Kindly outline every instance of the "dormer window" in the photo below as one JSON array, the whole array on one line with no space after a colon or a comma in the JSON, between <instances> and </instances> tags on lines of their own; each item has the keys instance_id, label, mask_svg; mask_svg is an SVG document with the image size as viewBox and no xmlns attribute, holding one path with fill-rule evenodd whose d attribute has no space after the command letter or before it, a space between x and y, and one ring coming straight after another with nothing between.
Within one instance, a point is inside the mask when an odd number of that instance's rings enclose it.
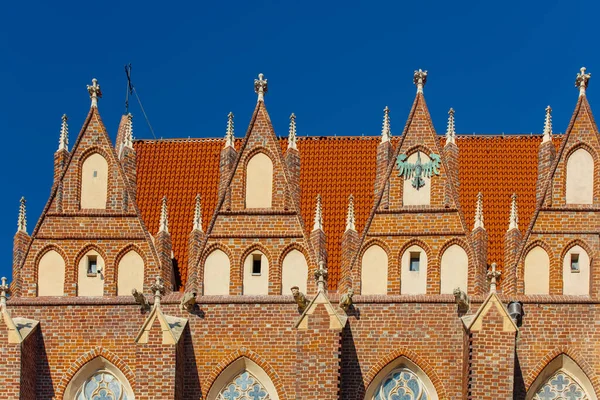
<instances>
[{"instance_id":1,"label":"dormer window","mask_svg":"<svg viewBox=\"0 0 600 400\"><path fill-rule=\"evenodd\" d=\"M97 256L93 255L88 255L87 258L87 275L90 276L96 276L98 272L98 269Z\"/></svg>"},{"instance_id":2,"label":"dormer window","mask_svg":"<svg viewBox=\"0 0 600 400\"><path fill-rule=\"evenodd\" d=\"M420 252L410 252L410 258L409 271L416 272L420 271Z\"/></svg>"},{"instance_id":3,"label":"dormer window","mask_svg":"<svg viewBox=\"0 0 600 400\"><path fill-rule=\"evenodd\" d=\"M571 268L571 272L574 273L578 273L580 272L579 255L580 254L575 253L571 253L571 263L570 261Z\"/></svg>"},{"instance_id":4,"label":"dormer window","mask_svg":"<svg viewBox=\"0 0 600 400\"><path fill-rule=\"evenodd\" d=\"M262 267L262 258L261 254L253 254L252 273L253 276L259 276L261 275Z\"/></svg>"}]
</instances>

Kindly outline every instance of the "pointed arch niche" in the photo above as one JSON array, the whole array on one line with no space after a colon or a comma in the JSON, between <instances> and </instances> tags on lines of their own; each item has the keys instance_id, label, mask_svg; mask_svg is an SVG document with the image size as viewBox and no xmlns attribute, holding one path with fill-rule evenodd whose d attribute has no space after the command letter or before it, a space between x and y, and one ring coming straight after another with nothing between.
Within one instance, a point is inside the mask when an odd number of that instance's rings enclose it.
<instances>
[{"instance_id":1,"label":"pointed arch niche","mask_svg":"<svg viewBox=\"0 0 600 400\"><path fill-rule=\"evenodd\" d=\"M279 400L279 397L272 381L265 371L253 361L245 357L241 357L225 368L213 383L207 397L207 400L225 400L242 398L246 398L254 400Z\"/></svg>"},{"instance_id":2,"label":"pointed arch niche","mask_svg":"<svg viewBox=\"0 0 600 400\"><path fill-rule=\"evenodd\" d=\"M107 202L108 178L108 164L105 158L100 153L93 153L85 159L82 166L81 173L81 188L80 207L83 209L105 209Z\"/></svg>"},{"instance_id":3,"label":"pointed arch niche","mask_svg":"<svg viewBox=\"0 0 600 400\"><path fill-rule=\"evenodd\" d=\"M246 168L246 188L245 192L246 208L270 208L272 205L273 179L273 162L265 153L259 152L253 156L248 162Z\"/></svg>"},{"instance_id":4,"label":"pointed arch niche","mask_svg":"<svg viewBox=\"0 0 600 400\"><path fill-rule=\"evenodd\" d=\"M577 363L565 354L561 354L550 362L542 371L531 385L525 400L569 399L586 400L598 400L590 380Z\"/></svg>"},{"instance_id":5,"label":"pointed arch niche","mask_svg":"<svg viewBox=\"0 0 600 400\"><path fill-rule=\"evenodd\" d=\"M361 294L366 295L383 295L387 294L388 278L388 254L382 247L376 244L372 244L362 255L361 264Z\"/></svg>"},{"instance_id":6,"label":"pointed arch niche","mask_svg":"<svg viewBox=\"0 0 600 400\"><path fill-rule=\"evenodd\" d=\"M431 178L423 175L424 186L417 189L418 188L413 187L413 179L403 179L403 205L429 205L431 196ZM431 159L427 154L419 150L407 157L406 163L415 164L419 161L422 164L428 163Z\"/></svg>"},{"instance_id":7,"label":"pointed arch niche","mask_svg":"<svg viewBox=\"0 0 600 400\"><path fill-rule=\"evenodd\" d=\"M593 204L594 172L594 160L591 154L585 148L579 148L569 155L566 168L567 172L566 187L566 204Z\"/></svg>"},{"instance_id":8,"label":"pointed arch niche","mask_svg":"<svg viewBox=\"0 0 600 400\"><path fill-rule=\"evenodd\" d=\"M130 400L136 399L130 384L125 376L118 368L103 357L99 356L86 363L73 377L67 386L63 396L64 399L84 400L101 399Z\"/></svg>"},{"instance_id":9,"label":"pointed arch niche","mask_svg":"<svg viewBox=\"0 0 600 400\"><path fill-rule=\"evenodd\" d=\"M401 357L390 363L379 372L372 381L367 390L364 400L390 400L394 399L419 400L438 400L439 398L433 384L429 378L420 367L405 357Z\"/></svg>"}]
</instances>

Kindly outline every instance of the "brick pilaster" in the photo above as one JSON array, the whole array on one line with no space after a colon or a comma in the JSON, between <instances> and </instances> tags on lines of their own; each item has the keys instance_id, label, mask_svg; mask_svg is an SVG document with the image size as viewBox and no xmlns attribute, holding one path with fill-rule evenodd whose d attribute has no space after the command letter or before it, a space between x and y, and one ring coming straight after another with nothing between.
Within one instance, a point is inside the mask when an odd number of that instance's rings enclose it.
<instances>
[{"instance_id":1,"label":"brick pilaster","mask_svg":"<svg viewBox=\"0 0 600 400\"><path fill-rule=\"evenodd\" d=\"M22 284L20 274L21 267L29 245L31 238L28 234L22 231L17 231L14 237L13 244L13 280L11 289L14 296L21 296Z\"/></svg>"},{"instance_id":2,"label":"brick pilaster","mask_svg":"<svg viewBox=\"0 0 600 400\"><path fill-rule=\"evenodd\" d=\"M223 209L227 210L231 208L231 196L230 189L228 186L229 179L235 165L235 161L237 157L237 152L232 146L228 146L221 150L219 168L220 173L219 178L219 199L225 191L227 195L223 204Z\"/></svg>"},{"instance_id":3,"label":"brick pilaster","mask_svg":"<svg viewBox=\"0 0 600 400\"><path fill-rule=\"evenodd\" d=\"M546 181L549 177L551 166L553 162L556 155L556 150L554 145L552 141L542 142L539 147L538 154L538 169L536 187L536 204L538 203L543 195L544 186ZM551 195L545 200L551 203Z\"/></svg>"},{"instance_id":4,"label":"brick pilaster","mask_svg":"<svg viewBox=\"0 0 600 400\"><path fill-rule=\"evenodd\" d=\"M393 149L390 141L380 142L377 148L376 165L376 177L374 185L375 201L376 203L378 199L378 193L383 184L386 179L387 170L389 164L392 160L393 154ZM384 193L380 205L383 210L389 208L389 182L386 182L384 189Z\"/></svg>"},{"instance_id":5,"label":"brick pilaster","mask_svg":"<svg viewBox=\"0 0 600 400\"><path fill-rule=\"evenodd\" d=\"M198 293L203 293L203 281L199 275L200 266L199 265L201 254L201 247L206 235L205 233L195 228L190 234L188 238L188 269L187 267L188 274L186 282L186 291L194 289L198 291Z\"/></svg>"},{"instance_id":6,"label":"brick pilaster","mask_svg":"<svg viewBox=\"0 0 600 400\"><path fill-rule=\"evenodd\" d=\"M503 284L501 285L503 293L507 295L515 295L517 287L516 281L518 251L521 245L522 239L522 235L518 228L513 228L506 232L505 237L504 265L502 278Z\"/></svg>"},{"instance_id":7,"label":"brick pilaster","mask_svg":"<svg viewBox=\"0 0 600 400\"><path fill-rule=\"evenodd\" d=\"M121 162L127 179L129 183L130 192L133 197L132 201L135 202L137 197L137 156L136 152L133 148L127 147L123 147L121 157Z\"/></svg>"},{"instance_id":8,"label":"brick pilaster","mask_svg":"<svg viewBox=\"0 0 600 400\"><path fill-rule=\"evenodd\" d=\"M156 250L158 254L163 282L165 287L168 292L174 289L174 276L172 256L172 244L171 235L167 232L161 231L156 234L155 242ZM146 282L154 281L154 277L151 280Z\"/></svg>"},{"instance_id":9,"label":"brick pilaster","mask_svg":"<svg viewBox=\"0 0 600 400\"><path fill-rule=\"evenodd\" d=\"M291 190L291 194L293 197L296 204L300 204L301 193L300 182L300 155L298 150L293 148L288 148L285 154L285 162L289 175L290 180L289 185Z\"/></svg>"},{"instance_id":10,"label":"brick pilaster","mask_svg":"<svg viewBox=\"0 0 600 400\"><path fill-rule=\"evenodd\" d=\"M475 253L476 267L474 271L469 271L469 281L476 283L470 287L471 291L470 295L481 294L486 291L487 254L488 242L488 235L485 229L481 227L476 227L471 233L471 237L473 248Z\"/></svg>"},{"instance_id":11,"label":"brick pilaster","mask_svg":"<svg viewBox=\"0 0 600 400\"><path fill-rule=\"evenodd\" d=\"M458 193L458 190L460 185L459 178L459 151L458 146L454 143L447 143L443 149L443 157L445 161L448 168L447 173L449 179L447 179L445 189L445 198L444 203L446 207L450 207L453 203L452 194L452 182Z\"/></svg>"},{"instance_id":12,"label":"brick pilaster","mask_svg":"<svg viewBox=\"0 0 600 400\"><path fill-rule=\"evenodd\" d=\"M352 261L358 250L360 240L358 232L353 229L347 229L342 237L341 252L341 277L338 286L338 293L345 293L349 288L353 286L351 266Z\"/></svg>"},{"instance_id":13,"label":"brick pilaster","mask_svg":"<svg viewBox=\"0 0 600 400\"><path fill-rule=\"evenodd\" d=\"M36 394L38 348L38 337L39 329L35 328L35 330L21 341L20 338L13 337L9 339L11 334L5 325L4 321L0 321L0 361L0 375L2 378L2 398L11 399L34 400L39 398Z\"/></svg>"}]
</instances>

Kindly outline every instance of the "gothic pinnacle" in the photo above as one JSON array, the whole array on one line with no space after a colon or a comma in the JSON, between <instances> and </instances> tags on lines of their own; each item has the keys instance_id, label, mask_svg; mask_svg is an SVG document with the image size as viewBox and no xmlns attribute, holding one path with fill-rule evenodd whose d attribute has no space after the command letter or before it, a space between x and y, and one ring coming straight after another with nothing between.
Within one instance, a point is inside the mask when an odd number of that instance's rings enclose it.
<instances>
[{"instance_id":1,"label":"gothic pinnacle","mask_svg":"<svg viewBox=\"0 0 600 400\"><path fill-rule=\"evenodd\" d=\"M420 69L414 71L414 76L413 81L414 83L417 87L417 93L423 93L423 88L426 83L428 74L427 71L424 71Z\"/></svg>"},{"instance_id":2,"label":"gothic pinnacle","mask_svg":"<svg viewBox=\"0 0 600 400\"><path fill-rule=\"evenodd\" d=\"M18 219L18 232L22 232L27 233L27 229L26 208L26 201L24 197L21 197L20 202L19 212Z\"/></svg>"},{"instance_id":3,"label":"gothic pinnacle","mask_svg":"<svg viewBox=\"0 0 600 400\"><path fill-rule=\"evenodd\" d=\"M581 67L580 69L580 73L578 73L576 79L575 86L578 87L580 91L579 96L583 96L586 94L586 90L588 86L591 75L590 73L586 73L586 69L585 67Z\"/></svg>"},{"instance_id":4,"label":"gothic pinnacle","mask_svg":"<svg viewBox=\"0 0 600 400\"><path fill-rule=\"evenodd\" d=\"M194 220L194 224L193 229L202 232L202 213L201 202L201 198L200 194L197 194L195 201Z\"/></svg>"},{"instance_id":5,"label":"gothic pinnacle","mask_svg":"<svg viewBox=\"0 0 600 400\"><path fill-rule=\"evenodd\" d=\"M261 73L259 73L258 78L259 79L255 79L254 84L255 93L257 93L258 97L257 101L259 102L264 101L264 94L267 93L268 89L267 79L263 79L264 75Z\"/></svg>"},{"instance_id":6,"label":"gothic pinnacle","mask_svg":"<svg viewBox=\"0 0 600 400\"><path fill-rule=\"evenodd\" d=\"M480 191L477 196L477 200L475 213L474 230L478 228L486 229L484 227L483 205L483 195Z\"/></svg>"},{"instance_id":7,"label":"gothic pinnacle","mask_svg":"<svg viewBox=\"0 0 600 400\"><path fill-rule=\"evenodd\" d=\"M387 142L391 140L390 120L389 113L389 108L386 106L384 109L384 113L381 137L381 141L382 143Z\"/></svg>"},{"instance_id":8,"label":"gothic pinnacle","mask_svg":"<svg viewBox=\"0 0 600 400\"><path fill-rule=\"evenodd\" d=\"M355 226L355 218L354 203L354 199L352 193L349 197L348 202L348 206L345 231L352 230L356 231Z\"/></svg>"},{"instance_id":9,"label":"gothic pinnacle","mask_svg":"<svg viewBox=\"0 0 600 400\"><path fill-rule=\"evenodd\" d=\"M294 113L293 112L290 116L289 134L288 137L288 148L297 149L296 140L297 142L296 131L296 117Z\"/></svg>"},{"instance_id":10,"label":"gothic pinnacle","mask_svg":"<svg viewBox=\"0 0 600 400\"><path fill-rule=\"evenodd\" d=\"M518 229L518 215L517 200L517 196L515 192L511 197L512 201L511 203L511 207L509 223L509 227L508 229L509 231L513 229Z\"/></svg>"},{"instance_id":11,"label":"gothic pinnacle","mask_svg":"<svg viewBox=\"0 0 600 400\"><path fill-rule=\"evenodd\" d=\"M448 121L446 135L446 145L450 144L448 143L456 144L455 141L456 134L455 131L455 124L454 115L455 111L452 107L448 112L449 118L448 116Z\"/></svg>"},{"instance_id":12,"label":"gothic pinnacle","mask_svg":"<svg viewBox=\"0 0 600 400\"><path fill-rule=\"evenodd\" d=\"M102 94L100 86L97 82L98 82L96 78L92 78L92 85L87 85L87 88L90 95L91 101L91 107L93 108L97 108L97 99L102 97Z\"/></svg>"},{"instance_id":13,"label":"gothic pinnacle","mask_svg":"<svg viewBox=\"0 0 600 400\"><path fill-rule=\"evenodd\" d=\"M546 111L545 118L543 137L543 143L546 142L551 141L552 137L552 118L551 114L552 110L550 106L548 105L545 110Z\"/></svg>"},{"instance_id":14,"label":"gothic pinnacle","mask_svg":"<svg viewBox=\"0 0 600 400\"><path fill-rule=\"evenodd\" d=\"M161 211L160 218L160 225L159 232L162 232L169 233L168 226L169 225L168 218L167 198L165 195L162 199Z\"/></svg>"},{"instance_id":15,"label":"gothic pinnacle","mask_svg":"<svg viewBox=\"0 0 600 400\"><path fill-rule=\"evenodd\" d=\"M127 113L127 123L125 131L125 133L123 141L123 145L126 147L133 148L133 124L132 119L133 117L131 113Z\"/></svg>"},{"instance_id":16,"label":"gothic pinnacle","mask_svg":"<svg viewBox=\"0 0 600 400\"><path fill-rule=\"evenodd\" d=\"M68 124L67 122L68 118L66 114L63 114L62 118L61 129L59 139L59 145L58 150L63 150L68 151Z\"/></svg>"},{"instance_id":17,"label":"gothic pinnacle","mask_svg":"<svg viewBox=\"0 0 600 400\"><path fill-rule=\"evenodd\" d=\"M323 230L323 224L322 209L321 196L319 193L316 198L316 204L314 220L314 224L313 231L316 230Z\"/></svg>"},{"instance_id":18,"label":"gothic pinnacle","mask_svg":"<svg viewBox=\"0 0 600 400\"><path fill-rule=\"evenodd\" d=\"M231 112L229 112L228 117L227 128L225 138L225 148L230 147L234 148L235 139L234 136L234 114Z\"/></svg>"}]
</instances>

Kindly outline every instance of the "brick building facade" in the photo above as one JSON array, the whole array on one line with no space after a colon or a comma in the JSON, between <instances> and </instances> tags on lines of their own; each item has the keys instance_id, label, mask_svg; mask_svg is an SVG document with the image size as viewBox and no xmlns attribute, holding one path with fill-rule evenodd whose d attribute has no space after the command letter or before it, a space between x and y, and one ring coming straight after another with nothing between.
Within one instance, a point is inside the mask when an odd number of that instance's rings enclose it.
<instances>
[{"instance_id":1,"label":"brick building facade","mask_svg":"<svg viewBox=\"0 0 600 400\"><path fill-rule=\"evenodd\" d=\"M28 233L23 199L14 244L12 282L0 285L0 374L6 399L129 399L288 400L597 399L600 392L600 306L600 240L600 137L585 93L590 77L583 68L575 80L580 94L565 134L552 135L551 108L547 107L543 135L457 136L451 108L445 135L436 134L424 98L427 71L414 71L417 93L402 133L392 137L389 108L385 109L381 137L298 137L293 113L287 140L276 136L265 105L267 82L261 74L254 82L258 101L243 140L234 138L234 114L229 114L225 139L133 140L132 115L123 116L113 145L98 111L99 84L88 85L92 106L75 142L69 149L67 118L63 117L51 195L36 226Z\"/></svg>"}]
</instances>

